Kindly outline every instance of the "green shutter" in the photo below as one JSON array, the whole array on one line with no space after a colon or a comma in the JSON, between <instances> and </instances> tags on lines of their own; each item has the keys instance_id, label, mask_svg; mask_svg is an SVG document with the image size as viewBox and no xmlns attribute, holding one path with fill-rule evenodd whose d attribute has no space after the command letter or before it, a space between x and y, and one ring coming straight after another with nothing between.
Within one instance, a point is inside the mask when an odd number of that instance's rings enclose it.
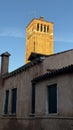
<instances>
[{"instance_id":1,"label":"green shutter","mask_svg":"<svg viewBox=\"0 0 73 130\"><path fill-rule=\"evenodd\" d=\"M57 113L57 85L55 84L48 86L48 112L51 113Z\"/></svg>"},{"instance_id":2,"label":"green shutter","mask_svg":"<svg viewBox=\"0 0 73 130\"><path fill-rule=\"evenodd\" d=\"M32 101L31 108L32 106L31 111L31 113L34 114L35 112L35 85L36 84L32 83Z\"/></svg>"},{"instance_id":3,"label":"green shutter","mask_svg":"<svg viewBox=\"0 0 73 130\"><path fill-rule=\"evenodd\" d=\"M9 90L6 90L5 99L4 112L4 114L7 114L8 112L8 106L9 94Z\"/></svg>"},{"instance_id":4,"label":"green shutter","mask_svg":"<svg viewBox=\"0 0 73 130\"><path fill-rule=\"evenodd\" d=\"M12 99L11 112L12 114L16 114L16 106L17 94L17 88L13 88L15 89L12 89Z\"/></svg>"}]
</instances>

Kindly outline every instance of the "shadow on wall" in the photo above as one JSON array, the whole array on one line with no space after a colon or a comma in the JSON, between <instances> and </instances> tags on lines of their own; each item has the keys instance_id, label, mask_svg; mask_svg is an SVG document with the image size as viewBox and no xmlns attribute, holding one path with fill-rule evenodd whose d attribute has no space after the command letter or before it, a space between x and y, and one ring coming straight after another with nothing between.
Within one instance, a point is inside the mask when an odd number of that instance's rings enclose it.
<instances>
[{"instance_id":1,"label":"shadow on wall","mask_svg":"<svg viewBox=\"0 0 73 130\"><path fill-rule=\"evenodd\" d=\"M3 130L24 130L24 129L23 125L16 120L9 120L9 121L4 127L3 125Z\"/></svg>"},{"instance_id":2,"label":"shadow on wall","mask_svg":"<svg viewBox=\"0 0 73 130\"><path fill-rule=\"evenodd\" d=\"M9 121L5 126L4 125L2 130L45 130L41 127L41 123L38 121L36 121L36 124L34 120L29 121L29 123L27 123L24 125L25 124L18 122L20 121L14 120L9 120ZM23 120L22 121L23 123Z\"/></svg>"}]
</instances>

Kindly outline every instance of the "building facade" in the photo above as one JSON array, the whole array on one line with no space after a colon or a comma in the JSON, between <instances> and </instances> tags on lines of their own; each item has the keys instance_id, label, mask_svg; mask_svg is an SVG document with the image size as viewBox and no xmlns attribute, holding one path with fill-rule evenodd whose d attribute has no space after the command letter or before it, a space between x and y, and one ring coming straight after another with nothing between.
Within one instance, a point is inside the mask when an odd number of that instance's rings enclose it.
<instances>
[{"instance_id":1,"label":"building facade","mask_svg":"<svg viewBox=\"0 0 73 130\"><path fill-rule=\"evenodd\" d=\"M17 130L15 129L22 130L72 130L73 128L73 93L72 95L73 87L73 50L68 50L70 51L67 51L56 54L46 56L46 55L31 54L31 58L30 56L31 61L30 62L11 72L8 72L8 68L9 58L10 54L7 52L2 54L1 57L1 66L0 85L0 130Z\"/></svg>"},{"instance_id":2,"label":"building facade","mask_svg":"<svg viewBox=\"0 0 73 130\"><path fill-rule=\"evenodd\" d=\"M51 22L45 21L43 17L41 17L38 19L34 18L28 25L26 28L26 64L29 60L28 59L32 51L33 52L42 54L49 55L54 53L54 49L53 36L53 22Z\"/></svg>"},{"instance_id":3,"label":"building facade","mask_svg":"<svg viewBox=\"0 0 73 130\"><path fill-rule=\"evenodd\" d=\"M10 53L6 52L0 55L1 57L1 65L0 84L0 130L53 130L73 130L73 49L63 52L55 54L53 54L53 47L54 49L53 40L53 24L52 22L48 22L43 19L43 17L40 17L40 19L33 19L29 24L26 29L26 64L15 70L11 72L7 71L9 70L9 61Z\"/></svg>"}]
</instances>

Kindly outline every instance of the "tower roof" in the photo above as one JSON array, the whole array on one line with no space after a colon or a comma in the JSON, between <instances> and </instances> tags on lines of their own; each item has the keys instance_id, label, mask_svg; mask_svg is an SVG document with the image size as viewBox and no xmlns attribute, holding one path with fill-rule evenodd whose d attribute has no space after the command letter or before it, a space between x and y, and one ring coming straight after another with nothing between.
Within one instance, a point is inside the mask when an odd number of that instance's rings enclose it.
<instances>
[{"instance_id":1,"label":"tower roof","mask_svg":"<svg viewBox=\"0 0 73 130\"><path fill-rule=\"evenodd\" d=\"M30 56L29 56L28 60L32 61L33 60L40 57L47 57L48 55L37 53L31 52Z\"/></svg>"},{"instance_id":2,"label":"tower roof","mask_svg":"<svg viewBox=\"0 0 73 130\"><path fill-rule=\"evenodd\" d=\"M26 27L26 28L33 22L31 21L37 20L49 23L54 24L54 22L48 21L45 20L43 16L40 16L40 18L33 18Z\"/></svg>"}]
</instances>

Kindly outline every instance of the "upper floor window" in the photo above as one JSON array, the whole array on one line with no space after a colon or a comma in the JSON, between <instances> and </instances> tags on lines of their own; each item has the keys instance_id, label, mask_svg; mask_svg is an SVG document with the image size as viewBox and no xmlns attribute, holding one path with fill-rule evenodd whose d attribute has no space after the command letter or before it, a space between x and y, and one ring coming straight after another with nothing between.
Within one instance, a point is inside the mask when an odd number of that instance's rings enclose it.
<instances>
[{"instance_id":1,"label":"upper floor window","mask_svg":"<svg viewBox=\"0 0 73 130\"><path fill-rule=\"evenodd\" d=\"M46 32L46 25L44 25L44 32Z\"/></svg>"},{"instance_id":2,"label":"upper floor window","mask_svg":"<svg viewBox=\"0 0 73 130\"><path fill-rule=\"evenodd\" d=\"M52 84L54 85L49 85L48 88L48 113L57 113L57 84Z\"/></svg>"},{"instance_id":3,"label":"upper floor window","mask_svg":"<svg viewBox=\"0 0 73 130\"><path fill-rule=\"evenodd\" d=\"M11 90L11 92L8 90L6 90L5 95L5 99L4 110L4 114L8 114L8 109L11 108L11 114L16 114L16 108L17 94L17 88L15 88ZM10 106L9 101L11 98L11 104ZM10 98L10 96L11 96L11 97Z\"/></svg>"},{"instance_id":4,"label":"upper floor window","mask_svg":"<svg viewBox=\"0 0 73 130\"><path fill-rule=\"evenodd\" d=\"M37 31L39 31L39 22L37 25Z\"/></svg>"},{"instance_id":5,"label":"upper floor window","mask_svg":"<svg viewBox=\"0 0 73 130\"><path fill-rule=\"evenodd\" d=\"M9 96L9 90L6 90L5 95L5 99L4 110L4 114L8 114L8 108Z\"/></svg>"},{"instance_id":6,"label":"upper floor window","mask_svg":"<svg viewBox=\"0 0 73 130\"><path fill-rule=\"evenodd\" d=\"M49 31L49 26L40 24L38 22L37 27L37 31L46 32L48 33Z\"/></svg>"},{"instance_id":7,"label":"upper floor window","mask_svg":"<svg viewBox=\"0 0 73 130\"><path fill-rule=\"evenodd\" d=\"M47 32L49 32L49 26L47 26Z\"/></svg>"},{"instance_id":8,"label":"upper floor window","mask_svg":"<svg viewBox=\"0 0 73 130\"><path fill-rule=\"evenodd\" d=\"M31 113L34 114L35 112L35 83L32 83L32 98L31 109Z\"/></svg>"},{"instance_id":9,"label":"upper floor window","mask_svg":"<svg viewBox=\"0 0 73 130\"><path fill-rule=\"evenodd\" d=\"M42 32L43 31L43 27L41 23L40 31Z\"/></svg>"},{"instance_id":10,"label":"upper floor window","mask_svg":"<svg viewBox=\"0 0 73 130\"><path fill-rule=\"evenodd\" d=\"M17 95L17 88L13 88L15 89L12 89L12 97L11 108L11 112L12 114L16 114L16 107Z\"/></svg>"}]
</instances>

